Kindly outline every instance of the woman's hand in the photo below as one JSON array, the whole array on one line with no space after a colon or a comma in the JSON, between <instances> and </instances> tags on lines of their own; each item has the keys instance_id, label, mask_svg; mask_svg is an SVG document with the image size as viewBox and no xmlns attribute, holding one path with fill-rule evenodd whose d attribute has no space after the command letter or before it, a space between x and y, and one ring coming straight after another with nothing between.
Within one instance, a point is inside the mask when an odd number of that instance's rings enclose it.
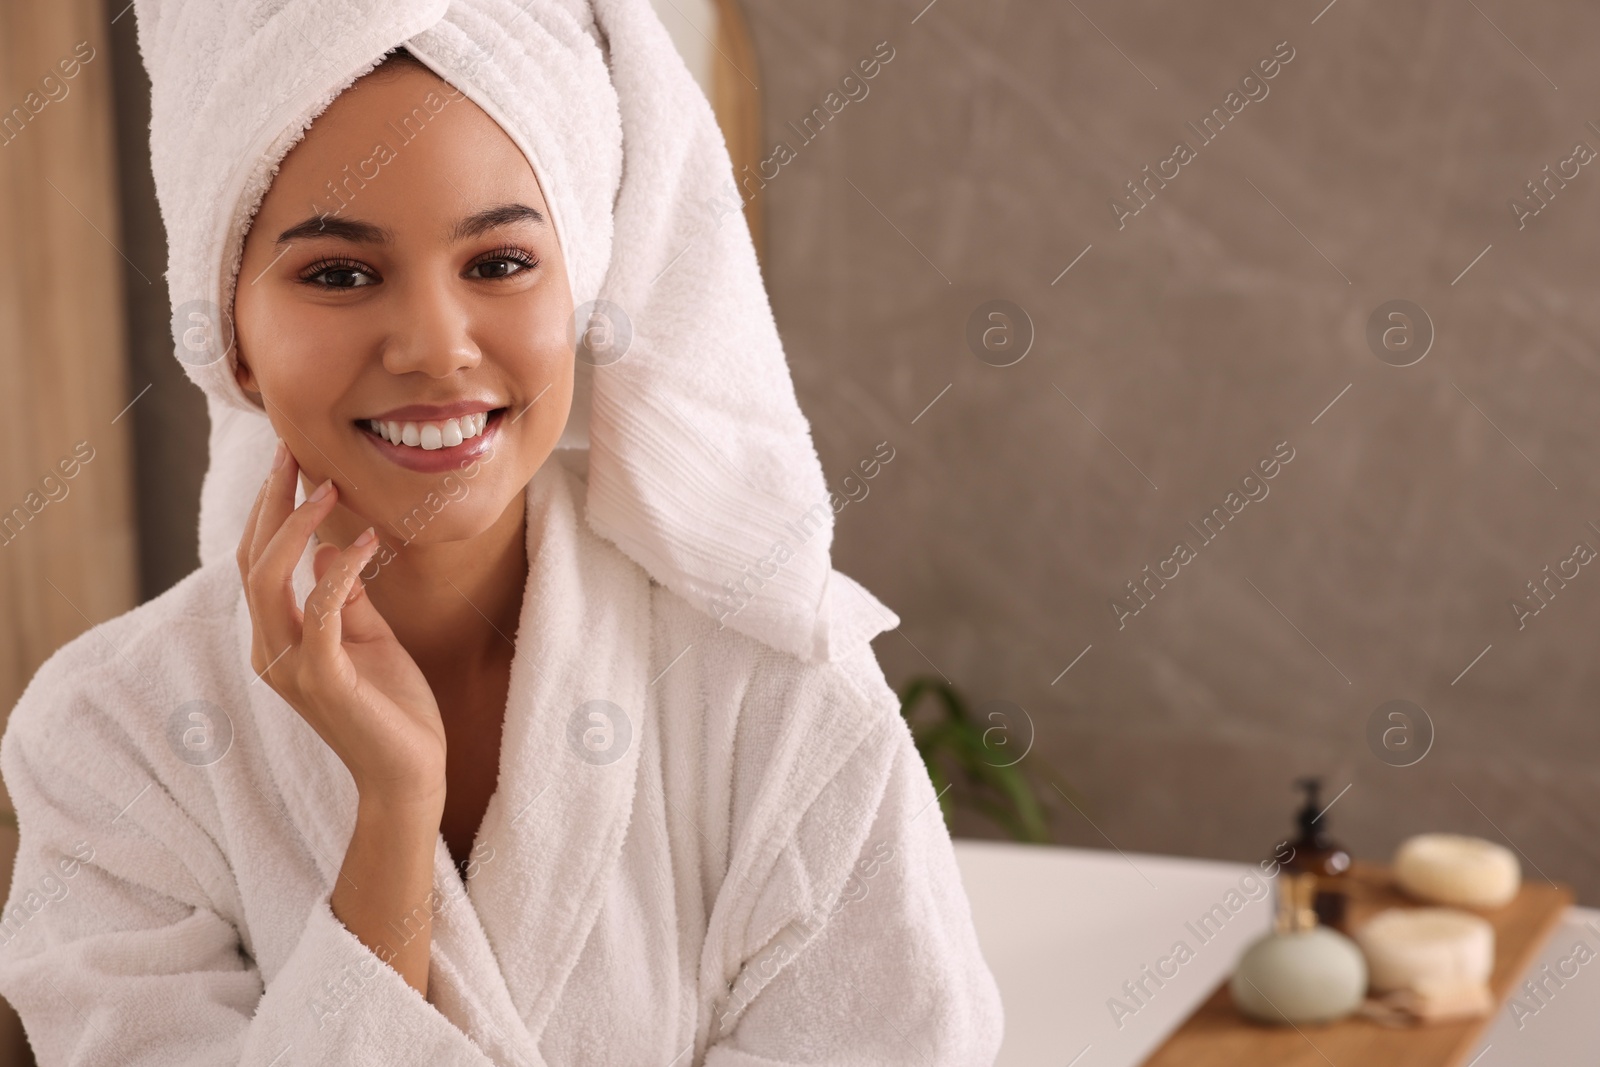
<instances>
[{"instance_id":1,"label":"woman's hand","mask_svg":"<svg viewBox=\"0 0 1600 1067\"><path fill-rule=\"evenodd\" d=\"M272 468L247 522L237 557L253 625L252 668L315 729L348 768L364 801L443 810L446 738L438 706L424 675L366 595L359 574L379 544L370 527L346 550L331 544L319 544L313 559L317 583L302 609L295 601L291 575L315 529L328 517L337 503L338 491L329 479L299 508L293 507L298 466L281 441Z\"/></svg>"}]
</instances>

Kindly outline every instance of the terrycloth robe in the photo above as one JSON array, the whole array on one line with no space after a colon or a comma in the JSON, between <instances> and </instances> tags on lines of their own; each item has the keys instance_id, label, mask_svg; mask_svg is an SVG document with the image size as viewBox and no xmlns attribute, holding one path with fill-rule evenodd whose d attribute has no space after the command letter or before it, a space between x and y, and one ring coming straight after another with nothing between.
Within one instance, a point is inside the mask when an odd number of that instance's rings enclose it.
<instances>
[{"instance_id":1,"label":"terrycloth robe","mask_svg":"<svg viewBox=\"0 0 1600 1067\"><path fill-rule=\"evenodd\" d=\"M516 637L498 780L463 879L440 836L435 845L434 895L415 914L434 913L427 999L337 921L329 901L354 824L356 793L347 769L302 718L250 669L250 620L234 562L208 564L161 596L76 638L42 666L12 714L0 746L0 767L20 815L21 848L0 930L0 993L18 1009L41 1065L565 1065L755 1067L801 1064L990 1065L1002 1035L999 993L981 955L946 828L928 777L869 645L835 662L807 662L712 622L582 522L586 485L580 467L553 457L527 487L529 574ZM864 589L843 579L876 632L899 621ZM299 600L312 588L309 548L294 577ZM396 945L415 924L393 924Z\"/></svg>"}]
</instances>

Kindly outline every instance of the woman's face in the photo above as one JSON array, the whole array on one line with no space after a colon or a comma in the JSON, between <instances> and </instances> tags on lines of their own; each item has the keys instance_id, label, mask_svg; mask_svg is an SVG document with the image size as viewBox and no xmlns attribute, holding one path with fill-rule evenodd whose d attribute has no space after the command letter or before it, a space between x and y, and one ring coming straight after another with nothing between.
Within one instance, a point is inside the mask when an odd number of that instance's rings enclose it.
<instances>
[{"instance_id":1,"label":"woman's face","mask_svg":"<svg viewBox=\"0 0 1600 1067\"><path fill-rule=\"evenodd\" d=\"M332 477L341 495L330 527L352 534L370 524L403 539L430 543L474 537L513 507L562 434L571 404L574 353L569 333L573 304L562 255L536 177L524 156L493 120L453 87L415 65L392 64L360 80L321 115L283 162L246 237L235 305L239 385L258 398L312 486Z\"/></svg>"}]
</instances>

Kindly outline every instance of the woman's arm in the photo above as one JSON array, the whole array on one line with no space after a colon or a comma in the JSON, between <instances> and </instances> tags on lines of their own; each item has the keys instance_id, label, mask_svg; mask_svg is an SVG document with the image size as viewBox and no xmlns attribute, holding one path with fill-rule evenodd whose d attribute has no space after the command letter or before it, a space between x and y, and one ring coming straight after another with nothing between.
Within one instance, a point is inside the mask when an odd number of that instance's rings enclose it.
<instances>
[{"instance_id":1,"label":"woman's arm","mask_svg":"<svg viewBox=\"0 0 1600 1067\"><path fill-rule=\"evenodd\" d=\"M366 945L374 948L387 940L386 928L405 919L408 940L385 960L423 996L428 992L432 865L445 799L445 735L437 703L424 676L365 593L358 574L379 544L370 529L347 548L319 544L313 560L317 582L302 611L293 594L292 574L314 532L334 509L339 492L329 480L297 508L294 504L297 463L280 440L270 473L246 522L236 557L253 625L251 665L329 745L350 771L360 797L356 826L332 900L333 913Z\"/></svg>"},{"instance_id":2,"label":"woman's arm","mask_svg":"<svg viewBox=\"0 0 1600 1067\"><path fill-rule=\"evenodd\" d=\"M443 803L414 798L379 799L368 793L359 799L354 831L330 901L332 912L357 939L374 951L423 996L427 994L431 937L433 862ZM393 930L405 931L406 938L397 951L388 947L396 939Z\"/></svg>"},{"instance_id":3,"label":"woman's arm","mask_svg":"<svg viewBox=\"0 0 1600 1067\"><path fill-rule=\"evenodd\" d=\"M229 866L209 832L190 817L141 754L120 746L112 717L55 702L46 707L40 694L71 688L62 671L18 705L0 748L0 768L19 817L20 845L0 933L0 993L19 1013L40 1067L116 1064L120 1067L286 1067L290 1064L371 1067L416 1063L495 1067L476 1045L334 914L326 891L301 915L279 917L300 931L269 983L241 940ZM358 867L346 865L358 886L364 884Z\"/></svg>"}]
</instances>

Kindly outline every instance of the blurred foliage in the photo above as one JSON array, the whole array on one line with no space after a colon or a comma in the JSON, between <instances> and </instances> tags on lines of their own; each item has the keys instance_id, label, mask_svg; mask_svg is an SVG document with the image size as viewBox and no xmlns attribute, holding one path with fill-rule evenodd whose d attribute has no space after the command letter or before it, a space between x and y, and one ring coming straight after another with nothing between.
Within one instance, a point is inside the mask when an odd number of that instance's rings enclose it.
<instances>
[{"instance_id":1,"label":"blurred foliage","mask_svg":"<svg viewBox=\"0 0 1600 1067\"><path fill-rule=\"evenodd\" d=\"M938 797L948 827L957 794L965 805L999 825L1016 841L1042 843L1052 840L1047 824L1047 807L1041 803L1033 775L1023 770L1021 757L1012 755L1011 723L985 723L974 715L966 699L950 684L934 676L915 676L900 690L901 708ZM1045 776L1074 807L1073 791L1046 767ZM918 707L928 695L934 697L939 711L935 717L917 717Z\"/></svg>"}]
</instances>

